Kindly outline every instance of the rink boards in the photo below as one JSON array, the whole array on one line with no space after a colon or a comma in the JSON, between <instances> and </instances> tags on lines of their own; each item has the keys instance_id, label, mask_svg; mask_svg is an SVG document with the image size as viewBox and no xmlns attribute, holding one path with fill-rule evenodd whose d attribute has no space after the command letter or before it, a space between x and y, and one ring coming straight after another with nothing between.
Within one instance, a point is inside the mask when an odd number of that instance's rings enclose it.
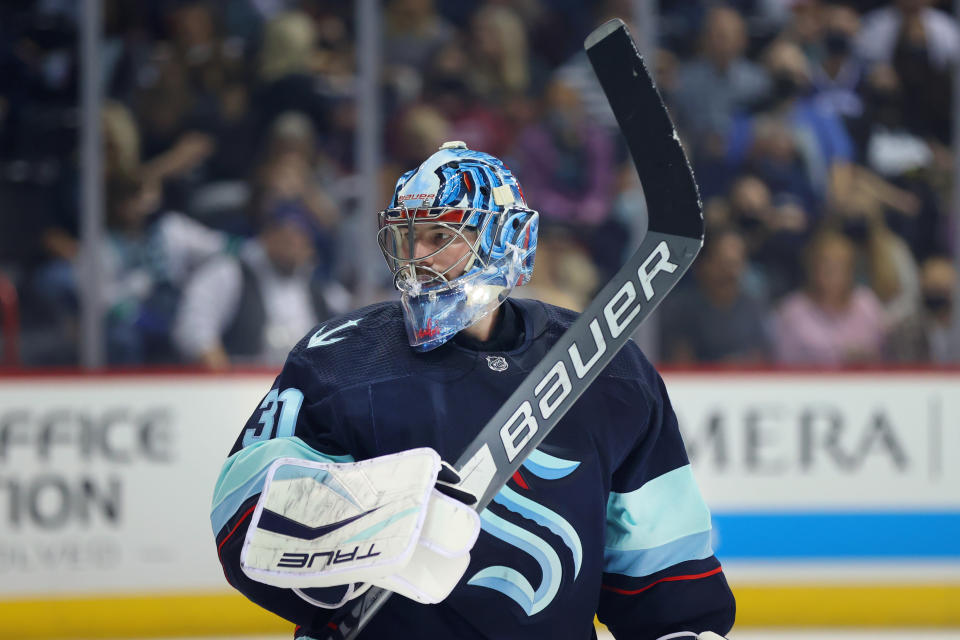
<instances>
[{"instance_id":1,"label":"rink boards","mask_svg":"<svg viewBox=\"0 0 960 640\"><path fill-rule=\"evenodd\" d=\"M714 544L738 599L738 626L960 625L960 466L953 462L960 450L960 374L923 372L823 374L677 372L665 376L700 484L714 515ZM272 382L272 374L247 373L218 376L172 374L0 377L0 638L99 637L284 631L291 626L228 591L217 561L208 515L212 488L222 461L240 429Z\"/></svg>"}]
</instances>

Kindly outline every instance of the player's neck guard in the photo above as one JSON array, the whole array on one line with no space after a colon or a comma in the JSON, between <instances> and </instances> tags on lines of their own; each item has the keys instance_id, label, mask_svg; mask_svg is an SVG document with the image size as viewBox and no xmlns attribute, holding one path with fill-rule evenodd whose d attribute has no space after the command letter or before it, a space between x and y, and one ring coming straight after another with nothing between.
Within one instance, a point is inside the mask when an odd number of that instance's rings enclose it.
<instances>
[{"instance_id":1,"label":"player's neck guard","mask_svg":"<svg viewBox=\"0 0 960 640\"><path fill-rule=\"evenodd\" d=\"M454 280L438 285L426 287L420 282L412 278L397 281L400 291L406 329L410 345L417 351L428 351L440 346L459 332L488 316L509 296L513 288L524 278L523 265L528 257L518 245L508 244L503 255L483 268L478 268Z\"/></svg>"}]
</instances>

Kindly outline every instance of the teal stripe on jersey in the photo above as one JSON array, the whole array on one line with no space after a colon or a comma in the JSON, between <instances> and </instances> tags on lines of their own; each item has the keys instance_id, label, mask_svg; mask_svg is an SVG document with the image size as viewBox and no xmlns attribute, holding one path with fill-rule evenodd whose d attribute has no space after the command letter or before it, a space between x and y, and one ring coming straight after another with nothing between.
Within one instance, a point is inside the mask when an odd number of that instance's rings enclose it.
<instances>
[{"instance_id":1,"label":"teal stripe on jersey","mask_svg":"<svg viewBox=\"0 0 960 640\"><path fill-rule=\"evenodd\" d=\"M637 490L626 493L610 492L607 508L607 526L605 548L618 551L637 551L653 549L692 534L711 531L710 514L696 484L689 464L673 470L649 481Z\"/></svg>"},{"instance_id":2,"label":"teal stripe on jersey","mask_svg":"<svg viewBox=\"0 0 960 640\"><path fill-rule=\"evenodd\" d=\"M536 475L544 479L558 479L566 476L573 472L581 463L552 456L537 449L535 449L524 462L523 466Z\"/></svg>"},{"instance_id":3,"label":"teal stripe on jersey","mask_svg":"<svg viewBox=\"0 0 960 640\"><path fill-rule=\"evenodd\" d=\"M713 555L710 531L705 531L686 536L652 549L630 550L613 549L608 547L604 549L604 572L615 573L633 577L647 576L684 561L705 559Z\"/></svg>"},{"instance_id":4,"label":"teal stripe on jersey","mask_svg":"<svg viewBox=\"0 0 960 640\"><path fill-rule=\"evenodd\" d=\"M227 459L216 482L211 512L211 522L215 536L245 500L261 491L268 467L278 458L290 457L320 462L354 462L352 455L334 456L321 453L310 447L297 436L256 442L235 453Z\"/></svg>"}]
</instances>

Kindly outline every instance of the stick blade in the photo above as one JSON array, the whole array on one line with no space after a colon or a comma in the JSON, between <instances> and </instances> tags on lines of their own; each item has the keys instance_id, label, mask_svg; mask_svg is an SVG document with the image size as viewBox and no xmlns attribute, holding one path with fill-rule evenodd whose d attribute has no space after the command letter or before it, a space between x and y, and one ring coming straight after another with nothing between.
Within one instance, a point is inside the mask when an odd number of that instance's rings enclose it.
<instances>
[{"instance_id":1,"label":"stick blade","mask_svg":"<svg viewBox=\"0 0 960 640\"><path fill-rule=\"evenodd\" d=\"M584 44L584 48L588 50L596 44L620 28L627 29L623 20L619 18L613 18L604 23L592 31L585 40Z\"/></svg>"},{"instance_id":2,"label":"stick blade","mask_svg":"<svg viewBox=\"0 0 960 640\"><path fill-rule=\"evenodd\" d=\"M584 45L590 62L612 109L638 171L647 203L650 231L703 239L704 226L699 192L693 174L667 110L657 90L654 82L624 22L616 18L601 25L587 36Z\"/></svg>"}]
</instances>

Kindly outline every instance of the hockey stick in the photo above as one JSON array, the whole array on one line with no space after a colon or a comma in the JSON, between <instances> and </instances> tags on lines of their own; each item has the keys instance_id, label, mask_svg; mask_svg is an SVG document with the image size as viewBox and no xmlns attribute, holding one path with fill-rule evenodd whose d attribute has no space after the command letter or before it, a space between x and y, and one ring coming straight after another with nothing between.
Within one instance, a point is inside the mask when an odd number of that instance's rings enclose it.
<instances>
[{"instance_id":1,"label":"hockey stick","mask_svg":"<svg viewBox=\"0 0 960 640\"><path fill-rule=\"evenodd\" d=\"M703 241L702 209L696 184L671 120L624 22L616 18L595 29L585 40L587 55L612 108L638 171L647 204L649 225L641 245L477 435L455 465L463 481L457 487L479 497L475 509L483 510L626 342L634 331L672 288L695 259ZM354 638L389 598L391 592L373 587L350 607L327 639Z\"/></svg>"}]
</instances>

